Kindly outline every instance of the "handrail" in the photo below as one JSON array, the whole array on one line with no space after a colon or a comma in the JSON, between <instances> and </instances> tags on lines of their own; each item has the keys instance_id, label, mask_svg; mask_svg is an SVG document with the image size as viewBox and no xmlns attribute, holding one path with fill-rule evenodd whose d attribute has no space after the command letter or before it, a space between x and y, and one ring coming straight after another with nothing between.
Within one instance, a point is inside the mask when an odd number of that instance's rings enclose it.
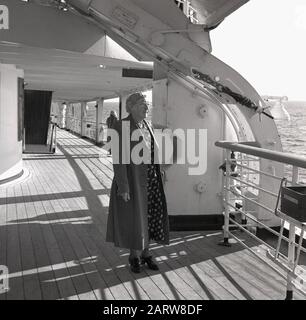
<instances>
[{"instance_id":1,"label":"handrail","mask_svg":"<svg viewBox=\"0 0 306 320\"><path fill-rule=\"evenodd\" d=\"M276 178L273 174L269 174L260 167L255 170L247 165L238 164L239 160L243 164L243 157L251 155L257 157L259 160L266 159L292 166L292 177L291 184L297 186L299 177L299 168L306 168L306 158L299 156L272 150L260 148L248 145L244 143L224 141L219 141L214 144L226 150L226 173L223 188L224 220L222 245L229 246L229 236L233 237L250 251L254 253L252 249L245 244L230 231L230 222L241 229L268 248L266 252L268 258L282 268L282 270L288 274L284 276L287 281L287 285L286 300L293 299L293 286L302 293L306 295L306 286L302 285L306 282L304 277L306 270L302 268L299 270L303 273L296 272L301 252L306 252L306 250L303 246L303 240L306 229L306 224L293 216L287 214L279 209L279 202L284 182L289 181L282 177L278 195L272 191L267 189L267 184L261 185L261 181L260 177L263 175L270 178ZM246 201L267 212L281 219L281 228L279 232L273 230L261 219L248 213L244 206ZM254 222L256 226L260 226L278 236L278 241L277 248L271 251L271 246L257 236L252 234L247 228L248 224L246 217ZM273 208L268 208L273 202L261 202L262 197L252 198L244 192L242 187L247 187L256 189L261 192L277 198L276 203ZM231 164L234 164L241 169L254 170L259 177L255 182L248 183L248 177L242 170L238 178L232 174ZM288 252L286 257L279 251L282 239L288 242ZM230 207L241 214L241 223L237 223L230 215L231 212ZM242 207L238 208L231 203L232 199L232 195L237 196L236 200L242 201ZM286 221L289 225L289 234L288 238L283 236L284 225ZM242 153L240 157L233 159L231 155L231 151ZM241 186L241 191L239 195L235 190L235 182ZM296 229L300 238L298 244L296 242ZM269 266L275 268L270 263L266 262Z\"/></svg>"},{"instance_id":2,"label":"handrail","mask_svg":"<svg viewBox=\"0 0 306 320\"><path fill-rule=\"evenodd\" d=\"M72 120L77 121L81 122L82 120L80 118L76 117L68 117L68 119L74 119ZM96 121L88 120L84 119L83 122L85 123L89 123L96 124ZM107 125L106 122L100 122L97 124L102 125Z\"/></svg>"},{"instance_id":3,"label":"handrail","mask_svg":"<svg viewBox=\"0 0 306 320\"><path fill-rule=\"evenodd\" d=\"M306 169L306 157L299 156L288 153L261 148L251 146L239 143L234 142L222 141L217 141L215 145L222 148L235 151L252 155L270 160L276 161L282 163L288 164Z\"/></svg>"},{"instance_id":4,"label":"handrail","mask_svg":"<svg viewBox=\"0 0 306 320\"><path fill-rule=\"evenodd\" d=\"M238 167L250 170L250 173L256 173L264 175L272 178L278 180L282 180L282 177L270 174L266 172L263 172L259 170L254 169L244 165L242 165L236 162L237 167Z\"/></svg>"}]
</instances>

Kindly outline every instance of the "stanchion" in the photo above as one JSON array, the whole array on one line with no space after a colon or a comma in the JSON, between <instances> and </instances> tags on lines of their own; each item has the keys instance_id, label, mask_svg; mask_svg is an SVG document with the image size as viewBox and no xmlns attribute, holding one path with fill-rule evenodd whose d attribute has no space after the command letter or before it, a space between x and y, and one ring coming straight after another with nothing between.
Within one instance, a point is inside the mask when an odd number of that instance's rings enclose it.
<instances>
[{"instance_id":1,"label":"stanchion","mask_svg":"<svg viewBox=\"0 0 306 320\"><path fill-rule=\"evenodd\" d=\"M223 235L224 233L223 241L219 242L218 244L222 246L230 247L231 245L229 242L229 208L228 204L229 200L229 191L228 191L230 187L230 166L231 162L230 158L231 152L227 148L226 153L226 169L225 188L226 186L225 193L224 197L225 196L224 218Z\"/></svg>"}]
</instances>

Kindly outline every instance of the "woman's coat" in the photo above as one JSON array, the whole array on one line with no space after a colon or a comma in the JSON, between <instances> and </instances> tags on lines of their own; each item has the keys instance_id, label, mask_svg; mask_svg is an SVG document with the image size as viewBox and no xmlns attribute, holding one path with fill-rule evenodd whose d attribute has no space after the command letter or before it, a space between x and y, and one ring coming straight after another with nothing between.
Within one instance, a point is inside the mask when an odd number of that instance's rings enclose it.
<instances>
[{"instance_id":1,"label":"woman's coat","mask_svg":"<svg viewBox=\"0 0 306 320\"><path fill-rule=\"evenodd\" d=\"M148 235L148 219L147 214L148 210L147 195L147 164L134 164L131 160L129 164L123 164L121 160L129 158L134 147L140 142L144 143L144 139L140 136L138 141L132 141L131 136L134 130L138 128L130 114L128 117L120 121L117 121L114 127L118 134L119 138L119 164L113 164L114 172L114 178L112 184L110 197L109 212L107 227L106 241L114 243L117 247L141 250L147 247L149 242ZM159 164L156 164L157 170L163 201L163 208L164 213L163 218L164 241L158 243L169 244L169 226L166 201L160 171ZM129 192L130 196L130 200L125 202L119 193ZM154 138L155 158L157 157L158 147ZM115 150L112 150L113 158L113 163L115 159ZM150 132L153 135L152 129L148 123ZM130 144L130 148L126 147ZM150 149L148 145L148 153Z\"/></svg>"}]
</instances>

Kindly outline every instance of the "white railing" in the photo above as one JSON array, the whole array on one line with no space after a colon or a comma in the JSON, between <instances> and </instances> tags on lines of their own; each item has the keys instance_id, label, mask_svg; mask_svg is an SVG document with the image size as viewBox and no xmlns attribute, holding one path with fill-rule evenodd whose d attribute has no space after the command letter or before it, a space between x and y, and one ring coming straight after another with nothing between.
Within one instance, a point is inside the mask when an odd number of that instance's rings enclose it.
<instances>
[{"instance_id":1,"label":"white railing","mask_svg":"<svg viewBox=\"0 0 306 320\"><path fill-rule=\"evenodd\" d=\"M306 229L306 224L299 218L289 216L280 210L280 199L284 184L288 182L293 186L299 186L299 171L306 168L306 158L296 156L286 153L260 148L238 143L219 141L214 144L226 150L223 199L224 203L224 224L223 228L224 238L221 244L226 246L230 246L229 237L233 238L243 245L247 249L268 265L285 279L287 283L287 288L286 299L290 301L293 297L293 286L299 291L306 295L306 270L299 265L300 252L306 252L303 242ZM287 179L265 171L260 168L261 159L265 159L291 166L291 178ZM233 227L238 228L245 232L260 243L264 245L266 256L265 258L256 251L248 246L231 231ZM280 219L280 231L277 232L256 216L258 208L265 211L271 215ZM278 238L277 244L275 248L254 234L254 228L258 227L266 229ZM267 190L260 181L264 178L279 181L279 190ZM282 240L288 242L288 250L287 255L280 252ZM269 197L269 205L260 202L259 193L264 194ZM289 238L285 237L283 233L285 228L289 229ZM241 222L238 221L238 215L241 215ZM300 237L296 243L296 235Z\"/></svg>"},{"instance_id":2,"label":"white railing","mask_svg":"<svg viewBox=\"0 0 306 320\"><path fill-rule=\"evenodd\" d=\"M78 117L74 117L69 115L67 116L66 117L66 123L65 128L66 128L71 131L78 134L81 134L81 121Z\"/></svg>"},{"instance_id":3,"label":"white railing","mask_svg":"<svg viewBox=\"0 0 306 320\"><path fill-rule=\"evenodd\" d=\"M107 126L105 122L102 122L98 123L98 128L96 121L92 120L85 119L84 118L82 122L81 119L77 117L68 116L67 118L66 116L66 123L65 128L66 128L72 132L81 135L90 139L98 143L102 143L106 141L107 135ZM82 129L83 126L83 131Z\"/></svg>"}]
</instances>

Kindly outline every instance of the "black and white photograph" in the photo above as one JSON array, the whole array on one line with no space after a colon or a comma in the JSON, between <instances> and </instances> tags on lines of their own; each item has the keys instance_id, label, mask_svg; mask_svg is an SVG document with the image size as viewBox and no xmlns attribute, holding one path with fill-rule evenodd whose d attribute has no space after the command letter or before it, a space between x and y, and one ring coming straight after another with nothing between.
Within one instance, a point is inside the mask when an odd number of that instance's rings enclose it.
<instances>
[{"instance_id":1,"label":"black and white photograph","mask_svg":"<svg viewBox=\"0 0 306 320\"><path fill-rule=\"evenodd\" d=\"M264 301L306 300L306 0L0 0L0 293L1 307L10 301L101 300L94 307L99 318L168 315L202 317L211 307L210 316L223 311L236 312L242 301ZM77 315L79 302L71 308ZM51 313L57 308L48 306Z\"/></svg>"}]
</instances>

